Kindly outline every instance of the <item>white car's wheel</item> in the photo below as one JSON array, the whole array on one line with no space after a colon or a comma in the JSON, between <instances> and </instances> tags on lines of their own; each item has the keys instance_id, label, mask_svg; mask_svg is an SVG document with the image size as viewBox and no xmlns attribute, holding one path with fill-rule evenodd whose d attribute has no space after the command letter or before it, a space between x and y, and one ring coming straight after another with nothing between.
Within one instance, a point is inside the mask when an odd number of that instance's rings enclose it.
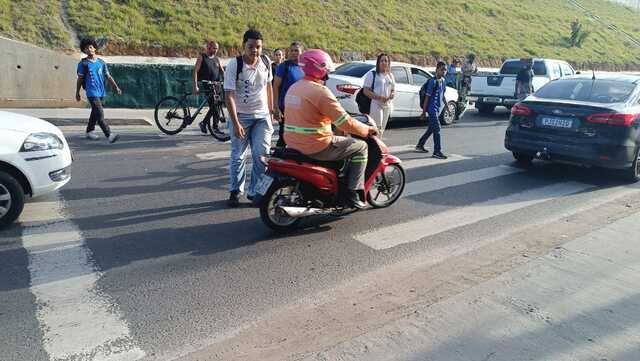
<instances>
[{"instance_id":1,"label":"white car's wheel","mask_svg":"<svg viewBox=\"0 0 640 361\"><path fill-rule=\"evenodd\" d=\"M11 175L0 170L0 229L5 227L14 222L21 213L24 207L24 190L18 181Z\"/></svg>"}]
</instances>

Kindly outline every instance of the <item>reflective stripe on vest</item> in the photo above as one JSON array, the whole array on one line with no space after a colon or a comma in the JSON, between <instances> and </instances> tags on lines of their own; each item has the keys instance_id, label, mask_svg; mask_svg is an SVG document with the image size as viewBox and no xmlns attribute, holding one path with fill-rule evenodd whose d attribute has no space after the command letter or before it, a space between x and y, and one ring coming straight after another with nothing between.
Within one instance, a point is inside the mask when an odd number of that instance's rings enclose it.
<instances>
[{"instance_id":1,"label":"reflective stripe on vest","mask_svg":"<svg viewBox=\"0 0 640 361\"><path fill-rule=\"evenodd\" d=\"M348 114L344 113L346 114L344 114L334 121L332 122L337 126L339 126L343 124L347 121L348 117Z\"/></svg>"},{"instance_id":2,"label":"reflective stripe on vest","mask_svg":"<svg viewBox=\"0 0 640 361\"><path fill-rule=\"evenodd\" d=\"M314 128L308 127L301 127L290 125L285 123L285 131L287 131L295 133L306 134L317 134L322 133L331 132L331 125L327 125L323 127Z\"/></svg>"}]
</instances>

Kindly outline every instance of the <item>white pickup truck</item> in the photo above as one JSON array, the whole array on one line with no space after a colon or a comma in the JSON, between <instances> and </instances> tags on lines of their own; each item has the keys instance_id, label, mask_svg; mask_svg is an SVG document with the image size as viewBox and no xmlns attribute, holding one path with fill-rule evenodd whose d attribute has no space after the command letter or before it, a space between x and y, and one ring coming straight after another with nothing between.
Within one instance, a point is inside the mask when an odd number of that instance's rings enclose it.
<instances>
[{"instance_id":1,"label":"white pickup truck","mask_svg":"<svg viewBox=\"0 0 640 361\"><path fill-rule=\"evenodd\" d=\"M470 92L468 98L470 102L475 102L475 106L481 114L489 114L493 112L496 106L504 106L508 108L519 101L515 96L517 73L523 68L525 59L508 59L503 64L498 74L481 75L473 76L472 79ZM533 84L534 91L551 81L560 78L573 75L576 73L572 66L565 61L559 60L534 58L533 69L534 73Z\"/></svg>"}]
</instances>

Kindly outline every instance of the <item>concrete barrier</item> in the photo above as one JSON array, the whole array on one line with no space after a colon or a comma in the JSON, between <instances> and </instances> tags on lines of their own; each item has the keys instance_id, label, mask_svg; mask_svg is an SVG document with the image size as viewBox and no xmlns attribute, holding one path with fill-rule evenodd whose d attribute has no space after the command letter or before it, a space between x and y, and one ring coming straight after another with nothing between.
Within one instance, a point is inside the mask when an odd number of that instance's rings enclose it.
<instances>
[{"instance_id":1,"label":"concrete barrier","mask_svg":"<svg viewBox=\"0 0 640 361\"><path fill-rule=\"evenodd\" d=\"M22 108L26 107L33 108L72 107L85 106L75 101L76 73L76 67L79 60L67 55L41 48L25 43L0 37L0 107Z\"/></svg>"}]
</instances>

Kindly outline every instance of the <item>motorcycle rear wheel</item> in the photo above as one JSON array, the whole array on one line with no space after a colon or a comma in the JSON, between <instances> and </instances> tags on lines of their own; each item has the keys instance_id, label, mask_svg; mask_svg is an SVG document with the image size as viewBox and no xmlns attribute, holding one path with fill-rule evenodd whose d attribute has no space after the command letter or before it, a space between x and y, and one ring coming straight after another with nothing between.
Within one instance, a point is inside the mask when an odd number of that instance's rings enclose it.
<instances>
[{"instance_id":1,"label":"motorcycle rear wheel","mask_svg":"<svg viewBox=\"0 0 640 361\"><path fill-rule=\"evenodd\" d=\"M296 189L296 184L292 181L282 181L284 182L275 181L264 196L260 205L260 215L264 224L276 231L283 232L291 229L297 226L302 218L297 218L291 217L277 207L283 205L293 205L290 201L296 197L301 198L302 196Z\"/></svg>"},{"instance_id":2,"label":"motorcycle rear wheel","mask_svg":"<svg viewBox=\"0 0 640 361\"><path fill-rule=\"evenodd\" d=\"M376 178L374 183L369 190L367 199L370 205L375 208L384 208L389 206L396 202L400 198L405 186L406 179L404 170L400 164L390 164L385 168L384 173L380 173ZM380 199L381 195L384 199Z\"/></svg>"}]
</instances>

